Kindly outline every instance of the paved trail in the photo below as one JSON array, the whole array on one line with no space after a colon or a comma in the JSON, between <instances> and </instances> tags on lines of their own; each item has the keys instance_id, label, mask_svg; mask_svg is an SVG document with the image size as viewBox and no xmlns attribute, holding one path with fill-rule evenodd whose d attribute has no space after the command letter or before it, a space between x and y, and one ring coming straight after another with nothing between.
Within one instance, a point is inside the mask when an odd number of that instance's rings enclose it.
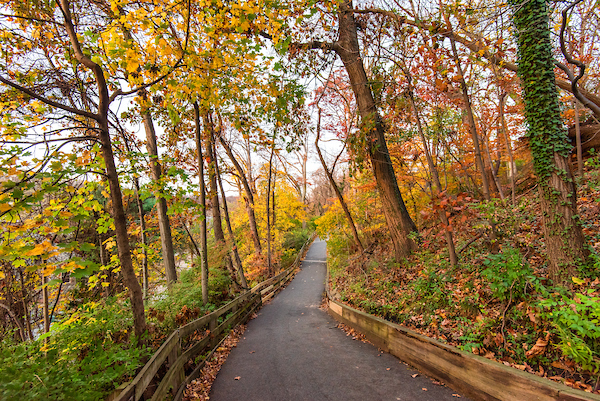
<instances>
[{"instance_id":1,"label":"paved trail","mask_svg":"<svg viewBox=\"0 0 600 401\"><path fill-rule=\"evenodd\" d=\"M435 384L430 379L421 375L411 377L419 372L410 369L390 354L380 353L376 347L352 339L336 326L337 322L319 307L324 293L326 241L315 241L310 248L300 271L289 285L267 305L262 308L258 317L250 321L243 338L231 353L214 382L210 397L210 401L261 401L380 400L457 400L454 390Z\"/></svg>"}]
</instances>

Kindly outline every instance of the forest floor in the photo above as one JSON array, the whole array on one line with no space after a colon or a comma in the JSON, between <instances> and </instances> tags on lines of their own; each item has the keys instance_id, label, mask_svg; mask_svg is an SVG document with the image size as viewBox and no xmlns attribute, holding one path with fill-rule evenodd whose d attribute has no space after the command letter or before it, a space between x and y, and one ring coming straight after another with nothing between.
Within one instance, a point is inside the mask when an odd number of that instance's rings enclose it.
<instances>
[{"instance_id":1,"label":"forest floor","mask_svg":"<svg viewBox=\"0 0 600 401\"><path fill-rule=\"evenodd\" d=\"M430 228L422 229L421 250L402 262L395 262L390 243L376 236L371 238L371 244L363 254L348 254L348 243L330 241L329 254L332 293L344 303L402 325L422 334L498 362L589 392L599 393L600 376L600 287L598 255L600 251L600 183L598 171L588 171L578 190L579 213L595 264L580 271L568 288L554 287L548 278L547 265L537 193L534 188L518 198L516 205L499 201L483 205L461 195L450 202L454 210L452 218L457 249L463 248L458 266L452 267L449 263L443 235L431 212ZM495 221L498 238L498 250L491 246L489 225L485 220Z\"/></svg>"}]
</instances>

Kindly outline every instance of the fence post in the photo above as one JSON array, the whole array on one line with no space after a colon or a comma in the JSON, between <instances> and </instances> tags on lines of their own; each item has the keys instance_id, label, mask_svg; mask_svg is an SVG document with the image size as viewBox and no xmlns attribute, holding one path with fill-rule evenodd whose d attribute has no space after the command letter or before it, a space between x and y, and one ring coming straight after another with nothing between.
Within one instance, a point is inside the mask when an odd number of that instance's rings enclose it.
<instances>
[{"instance_id":1,"label":"fence post","mask_svg":"<svg viewBox=\"0 0 600 401\"><path fill-rule=\"evenodd\" d=\"M209 328L210 332L209 335L211 339L210 341L211 347L212 348L216 345L217 339L215 335L213 333L217 326L217 322L218 318L213 316L210 320L209 323Z\"/></svg>"},{"instance_id":2,"label":"fence post","mask_svg":"<svg viewBox=\"0 0 600 401\"><path fill-rule=\"evenodd\" d=\"M177 334L176 341L177 341L177 345L169 355L168 358L168 363L170 368L174 366L177 360L182 353L181 336L180 338L179 330L176 330ZM183 366L175 372L173 381L172 394L175 395L178 389L181 384L185 379L184 371Z\"/></svg>"}]
</instances>

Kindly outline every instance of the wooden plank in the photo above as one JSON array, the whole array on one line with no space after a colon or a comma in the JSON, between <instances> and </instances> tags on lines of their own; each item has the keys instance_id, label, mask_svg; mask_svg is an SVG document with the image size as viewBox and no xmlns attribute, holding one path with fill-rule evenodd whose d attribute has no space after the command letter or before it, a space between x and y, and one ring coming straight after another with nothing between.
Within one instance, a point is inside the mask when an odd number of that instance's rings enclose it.
<instances>
[{"instance_id":1,"label":"wooden plank","mask_svg":"<svg viewBox=\"0 0 600 401\"><path fill-rule=\"evenodd\" d=\"M330 301L329 313L337 319L342 321L362 333L376 345L431 376L436 378L459 392L478 400L504 400L508 401L533 400L548 401L552 400L573 401L600 401L600 396L572 389L566 386L504 365L460 350L456 348L421 335L405 328L334 301Z\"/></svg>"},{"instance_id":2,"label":"wooden plank","mask_svg":"<svg viewBox=\"0 0 600 401\"><path fill-rule=\"evenodd\" d=\"M229 303L225 305L217 310L207 315L205 315L196 320L189 323L179 329L181 334L181 338L184 339L188 337L192 333L197 330L201 329L209 323L211 319L217 317L217 318L226 313L245 302L246 302L250 295L249 293L244 293Z\"/></svg>"},{"instance_id":3,"label":"wooden plank","mask_svg":"<svg viewBox=\"0 0 600 401\"><path fill-rule=\"evenodd\" d=\"M168 356L179 343L179 333L177 329L170 335L133 380L125 390L124 392L120 394L116 401L128 401L133 394L133 400L138 401L142 396L148 385L152 380L158 370L166 360Z\"/></svg>"},{"instance_id":4,"label":"wooden plank","mask_svg":"<svg viewBox=\"0 0 600 401\"><path fill-rule=\"evenodd\" d=\"M207 336L195 344L189 349L184 352L174 363L163 377L151 399L152 401L163 400L167 395L171 387L177 389L180 385L174 382L177 371L181 369L188 360L194 357L205 349L209 345L211 338Z\"/></svg>"},{"instance_id":5,"label":"wooden plank","mask_svg":"<svg viewBox=\"0 0 600 401\"><path fill-rule=\"evenodd\" d=\"M115 401L127 401L133 397L133 401L138 401L142 395L160 367L174 351L180 340L188 337L196 331L203 328L212 322L215 326L218 318L232 310L237 309L240 313L252 305L252 311L261 305L262 299L259 292L283 277L288 277L293 273L293 269L290 268L273 277L258 284L249 291L241 295L229 303L209 314L201 317L183 326L179 329L173 332L161 346L139 373L118 396ZM239 316L237 312L234 316Z\"/></svg>"},{"instance_id":6,"label":"wooden plank","mask_svg":"<svg viewBox=\"0 0 600 401\"><path fill-rule=\"evenodd\" d=\"M206 337L184 352L180 356L167 372L161 381L151 400L156 401L163 400L167 395L170 388L175 388L179 394L180 383L175 380L178 371L182 369L184 365L188 360L193 358L204 350L211 343L213 348L221 341L220 336L224 334L225 330L230 326L237 325L245 311L251 308L252 303L247 301L244 306L232 315L217 327Z\"/></svg>"},{"instance_id":7,"label":"wooden plank","mask_svg":"<svg viewBox=\"0 0 600 401\"><path fill-rule=\"evenodd\" d=\"M342 307L336 303L331 301L329 301L329 308L335 313L341 317L342 315Z\"/></svg>"},{"instance_id":8,"label":"wooden plank","mask_svg":"<svg viewBox=\"0 0 600 401\"><path fill-rule=\"evenodd\" d=\"M271 285L266 288L260 291L261 296L263 296L273 289L274 287L275 286Z\"/></svg>"},{"instance_id":9,"label":"wooden plank","mask_svg":"<svg viewBox=\"0 0 600 401\"><path fill-rule=\"evenodd\" d=\"M215 351L222 343L226 339L225 335L221 340L213 349L209 355L201 362L196 366L192 372L186 379L179 388L173 400L174 401L181 401L185 390L190 383L197 378L198 378L202 369L205 365L207 361L211 358ZM251 314L261 305L255 301L260 300L260 296L255 296L249 301L249 305L252 305L247 312L236 324L244 322L251 316Z\"/></svg>"}]
</instances>

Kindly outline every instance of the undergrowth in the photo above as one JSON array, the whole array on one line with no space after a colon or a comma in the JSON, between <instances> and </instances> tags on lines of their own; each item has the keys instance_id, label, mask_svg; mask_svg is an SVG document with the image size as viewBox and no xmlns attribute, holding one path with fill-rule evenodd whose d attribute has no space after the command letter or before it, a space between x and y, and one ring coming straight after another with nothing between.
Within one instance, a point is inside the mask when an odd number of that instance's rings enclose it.
<instances>
[{"instance_id":1,"label":"undergrowth","mask_svg":"<svg viewBox=\"0 0 600 401\"><path fill-rule=\"evenodd\" d=\"M549 378L586 391L597 391L600 374L600 262L579 272L568 288L556 286L548 279L540 216L535 199L523 197L515 207L497 200L489 203L472 203L460 213L468 215L463 226L454 227L457 250L474 237L481 237L465 248L456 267L450 266L442 234L435 228L422 230L421 249L406 260L395 261L390 243L383 241L373 244L362 254L351 252L355 247L343 227L329 231L328 246L331 290L334 296L348 304L462 349L540 376ZM597 175L593 175L586 183L580 186L579 207L585 233L593 255L597 255L600 244L600 223L599 210L600 188ZM494 222L497 235L496 250L490 237L489 221Z\"/></svg>"}]
</instances>

